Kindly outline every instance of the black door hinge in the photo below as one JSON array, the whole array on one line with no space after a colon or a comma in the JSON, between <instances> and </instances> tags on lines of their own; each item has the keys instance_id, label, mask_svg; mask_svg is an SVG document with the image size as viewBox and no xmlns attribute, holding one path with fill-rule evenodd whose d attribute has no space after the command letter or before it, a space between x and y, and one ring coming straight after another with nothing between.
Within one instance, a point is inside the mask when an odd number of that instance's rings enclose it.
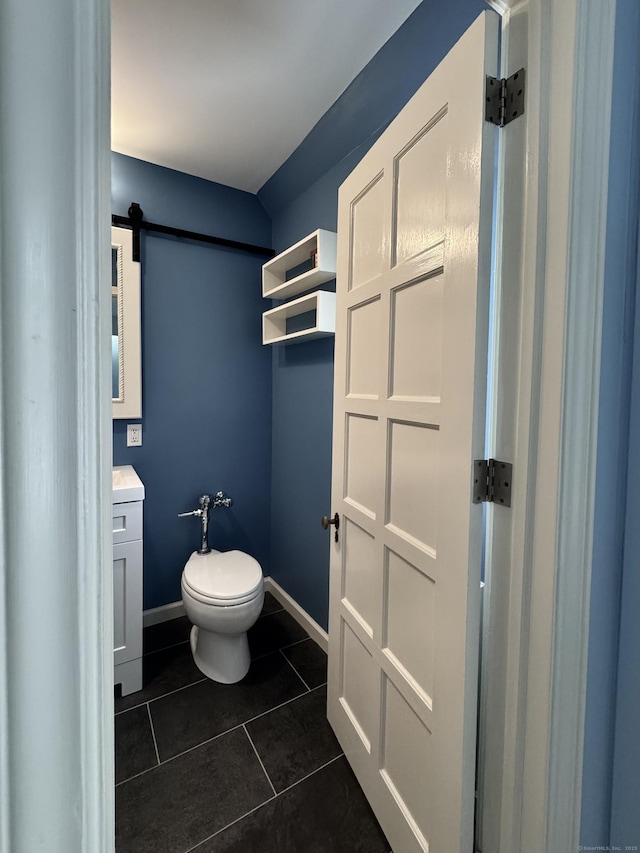
<instances>
[{"instance_id":1,"label":"black door hinge","mask_svg":"<svg viewBox=\"0 0 640 853\"><path fill-rule=\"evenodd\" d=\"M486 76L486 103L485 120L498 126L503 127L525 112L525 69L522 68L508 78L499 79L491 76Z\"/></svg>"},{"instance_id":2,"label":"black door hinge","mask_svg":"<svg viewBox=\"0 0 640 853\"><path fill-rule=\"evenodd\" d=\"M494 502L504 506L511 507L512 464L493 459L474 460L473 503Z\"/></svg>"}]
</instances>

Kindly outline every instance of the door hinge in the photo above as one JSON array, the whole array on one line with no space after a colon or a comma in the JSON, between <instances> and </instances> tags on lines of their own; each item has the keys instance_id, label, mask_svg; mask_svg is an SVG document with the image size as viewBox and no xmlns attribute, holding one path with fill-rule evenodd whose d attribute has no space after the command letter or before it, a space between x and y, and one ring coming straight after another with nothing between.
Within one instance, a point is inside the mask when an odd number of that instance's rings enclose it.
<instances>
[{"instance_id":1,"label":"door hinge","mask_svg":"<svg viewBox=\"0 0 640 853\"><path fill-rule=\"evenodd\" d=\"M498 126L503 127L525 112L525 69L522 68L508 78L499 79L491 76L486 76L486 105L485 120Z\"/></svg>"},{"instance_id":2,"label":"door hinge","mask_svg":"<svg viewBox=\"0 0 640 853\"><path fill-rule=\"evenodd\" d=\"M494 502L504 506L511 507L512 464L493 459L485 460L474 460L473 503L488 502Z\"/></svg>"}]
</instances>

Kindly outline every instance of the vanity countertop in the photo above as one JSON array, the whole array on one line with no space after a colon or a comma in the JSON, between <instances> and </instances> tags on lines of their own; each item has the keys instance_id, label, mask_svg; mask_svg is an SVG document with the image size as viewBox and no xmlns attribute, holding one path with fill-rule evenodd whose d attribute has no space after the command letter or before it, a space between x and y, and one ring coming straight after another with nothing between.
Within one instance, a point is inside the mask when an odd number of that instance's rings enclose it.
<instances>
[{"instance_id":1,"label":"vanity countertop","mask_svg":"<svg viewBox=\"0 0 640 853\"><path fill-rule=\"evenodd\" d=\"M144 500L145 493L144 485L131 465L114 466L112 470L112 504Z\"/></svg>"}]
</instances>

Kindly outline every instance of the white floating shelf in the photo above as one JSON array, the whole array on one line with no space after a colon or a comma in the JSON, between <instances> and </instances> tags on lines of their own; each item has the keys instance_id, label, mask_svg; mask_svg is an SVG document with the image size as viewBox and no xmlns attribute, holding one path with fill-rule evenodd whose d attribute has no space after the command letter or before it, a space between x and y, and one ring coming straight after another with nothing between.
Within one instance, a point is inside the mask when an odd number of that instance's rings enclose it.
<instances>
[{"instance_id":1,"label":"white floating shelf","mask_svg":"<svg viewBox=\"0 0 640 853\"><path fill-rule=\"evenodd\" d=\"M337 236L335 232L318 229L310 235L264 264L262 270L263 297L281 299L302 293L336 277L336 242ZM286 278L287 272L309 261L313 252L316 252L314 267L288 280Z\"/></svg>"},{"instance_id":2,"label":"white floating shelf","mask_svg":"<svg viewBox=\"0 0 640 853\"><path fill-rule=\"evenodd\" d=\"M296 343L329 336L335 334L335 293L327 291L315 291L315 292L291 301L263 313L263 344L288 343ZM315 311L315 324L309 327L295 332L287 333L287 319L312 311Z\"/></svg>"}]
</instances>

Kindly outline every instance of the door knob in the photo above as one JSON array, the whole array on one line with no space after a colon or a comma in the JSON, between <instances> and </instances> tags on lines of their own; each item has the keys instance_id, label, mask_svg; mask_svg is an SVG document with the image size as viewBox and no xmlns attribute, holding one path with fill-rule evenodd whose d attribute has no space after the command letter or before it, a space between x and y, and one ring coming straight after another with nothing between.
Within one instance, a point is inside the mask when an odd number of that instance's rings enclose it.
<instances>
[{"instance_id":1,"label":"door knob","mask_svg":"<svg viewBox=\"0 0 640 853\"><path fill-rule=\"evenodd\" d=\"M333 518L329 518L327 515L323 516L321 521L323 529L328 529L330 525L335 525L335 542L338 542L339 540L338 532L340 524L339 514L336 512Z\"/></svg>"}]
</instances>

